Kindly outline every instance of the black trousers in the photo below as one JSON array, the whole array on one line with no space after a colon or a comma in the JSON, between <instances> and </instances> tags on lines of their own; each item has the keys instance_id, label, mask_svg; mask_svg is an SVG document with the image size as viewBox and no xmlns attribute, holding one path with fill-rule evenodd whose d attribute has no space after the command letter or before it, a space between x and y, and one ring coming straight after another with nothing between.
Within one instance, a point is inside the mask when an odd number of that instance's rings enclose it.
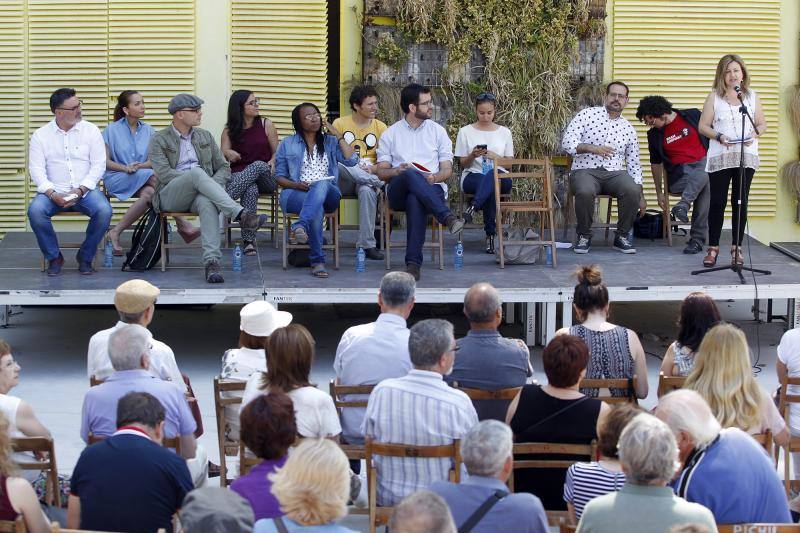
<instances>
[{"instance_id":1,"label":"black trousers","mask_svg":"<svg viewBox=\"0 0 800 533\"><path fill-rule=\"evenodd\" d=\"M730 204L732 208L732 245L741 245L747 218L747 209L749 193L755 170L751 168L745 168L744 187L740 217L737 209L740 191L739 167L709 173L710 193L709 218L709 246L719 246L720 237L725 214L725 210L728 203L728 192L731 182L733 183L730 199Z\"/></svg>"}]
</instances>

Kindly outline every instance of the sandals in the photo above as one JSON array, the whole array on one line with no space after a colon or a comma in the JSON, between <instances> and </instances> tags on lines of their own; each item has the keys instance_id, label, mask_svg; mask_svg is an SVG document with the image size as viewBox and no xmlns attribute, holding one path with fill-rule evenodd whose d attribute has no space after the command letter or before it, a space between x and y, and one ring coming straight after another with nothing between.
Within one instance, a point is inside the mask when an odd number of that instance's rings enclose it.
<instances>
[{"instance_id":1,"label":"sandals","mask_svg":"<svg viewBox=\"0 0 800 533\"><path fill-rule=\"evenodd\" d=\"M316 264L311 266L311 276L318 278L328 278L329 274L325 267L324 263Z\"/></svg>"},{"instance_id":2,"label":"sandals","mask_svg":"<svg viewBox=\"0 0 800 533\"><path fill-rule=\"evenodd\" d=\"M256 244L252 241L244 241L243 251L243 255L248 256L253 256L257 254Z\"/></svg>"},{"instance_id":3,"label":"sandals","mask_svg":"<svg viewBox=\"0 0 800 533\"><path fill-rule=\"evenodd\" d=\"M731 246L731 264L733 265L740 266L744 264L744 260L742 252L741 247L737 246Z\"/></svg>"},{"instance_id":4,"label":"sandals","mask_svg":"<svg viewBox=\"0 0 800 533\"><path fill-rule=\"evenodd\" d=\"M703 259L703 267L714 267L716 263L719 252L719 247L717 246L708 247L707 254Z\"/></svg>"}]
</instances>

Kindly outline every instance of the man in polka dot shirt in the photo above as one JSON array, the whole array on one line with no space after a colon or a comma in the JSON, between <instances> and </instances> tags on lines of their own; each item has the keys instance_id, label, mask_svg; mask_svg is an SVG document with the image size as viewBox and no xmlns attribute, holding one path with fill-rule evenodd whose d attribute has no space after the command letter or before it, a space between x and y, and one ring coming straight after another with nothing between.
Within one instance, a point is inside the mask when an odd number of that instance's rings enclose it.
<instances>
[{"instance_id":1,"label":"man in polka dot shirt","mask_svg":"<svg viewBox=\"0 0 800 533\"><path fill-rule=\"evenodd\" d=\"M628 102L628 86L620 81L613 81L607 85L603 106L591 107L580 111L568 125L563 138L563 146L566 152L573 156L570 179L570 194L574 194L577 225L577 236L574 253L584 254L589 252L592 233L591 228L594 212L594 202L597 194L607 194L616 198L618 205L618 220L613 247L623 253L630 254L637 252L628 238L638 210L643 212L646 206L642 190L642 172L639 156L639 144L635 130L628 120L620 115Z\"/></svg>"}]
</instances>

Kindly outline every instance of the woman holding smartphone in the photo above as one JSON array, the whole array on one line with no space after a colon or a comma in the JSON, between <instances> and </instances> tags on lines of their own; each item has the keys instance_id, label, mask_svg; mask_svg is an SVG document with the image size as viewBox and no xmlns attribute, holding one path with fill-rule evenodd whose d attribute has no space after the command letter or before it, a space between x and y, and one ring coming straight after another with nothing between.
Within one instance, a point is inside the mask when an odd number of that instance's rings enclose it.
<instances>
[{"instance_id":1,"label":"woman holding smartphone","mask_svg":"<svg viewBox=\"0 0 800 533\"><path fill-rule=\"evenodd\" d=\"M483 211L484 225L486 236L486 253L494 254L494 239L496 235L496 203L494 191L494 158L513 157L514 152L512 135L508 128L494 123L496 107L496 98L492 93L484 92L476 97L476 109L477 121L461 128L457 136L455 154L459 159L462 170L461 179L461 186L464 193L475 195L463 214L464 221L471 222L475 211L479 209ZM512 179L501 179L501 195L511 192Z\"/></svg>"},{"instance_id":2,"label":"woman holding smartphone","mask_svg":"<svg viewBox=\"0 0 800 533\"><path fill-rule=\"evenodd\" d=\"M755 171L759 167L758 144L757 138L766 131L767 126L762 106L756 93L750 87L750 78L742 58L734 54L727 54L721 58L717 66L713 88L705 102L699 124L699 132L710 139L707 157L706 170L709 174L710 190L709 225L709 247L703 262L703 266L710 267L715 265L719 251L719 243L728 196L729 184L733 183L731 195L732 219L731 265L741 265L745 262L740 248L747 219L747 206L750 187ZM745 131L742 139L742 115L738 110L743 103L746 107L756 127L745 117ZM744 153L744 190L740 192L739 165L742 149ZM742 192L741 217L739 213L738 200ZM741 93L741 102L737 93Z\"/></svg>"}]
</instances>

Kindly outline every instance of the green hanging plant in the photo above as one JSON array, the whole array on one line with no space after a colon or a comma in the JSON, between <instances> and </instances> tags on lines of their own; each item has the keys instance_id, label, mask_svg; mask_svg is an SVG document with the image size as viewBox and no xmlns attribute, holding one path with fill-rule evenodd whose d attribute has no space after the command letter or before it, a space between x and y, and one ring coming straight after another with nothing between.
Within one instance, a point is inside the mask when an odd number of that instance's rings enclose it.
<instances>
[{"instance_id":1,"label":"green hanging plant","mask_svg":"<svg viewBox=\"0 0 800 533\"><path fill-rule=\"evenodd\" d=\"M389 33L384 33L372 49L373 56L379 61L387 65L395 70L399 70L410 58L410 54L408 50L398 45Z\"/></svg>"}]
</instances>

